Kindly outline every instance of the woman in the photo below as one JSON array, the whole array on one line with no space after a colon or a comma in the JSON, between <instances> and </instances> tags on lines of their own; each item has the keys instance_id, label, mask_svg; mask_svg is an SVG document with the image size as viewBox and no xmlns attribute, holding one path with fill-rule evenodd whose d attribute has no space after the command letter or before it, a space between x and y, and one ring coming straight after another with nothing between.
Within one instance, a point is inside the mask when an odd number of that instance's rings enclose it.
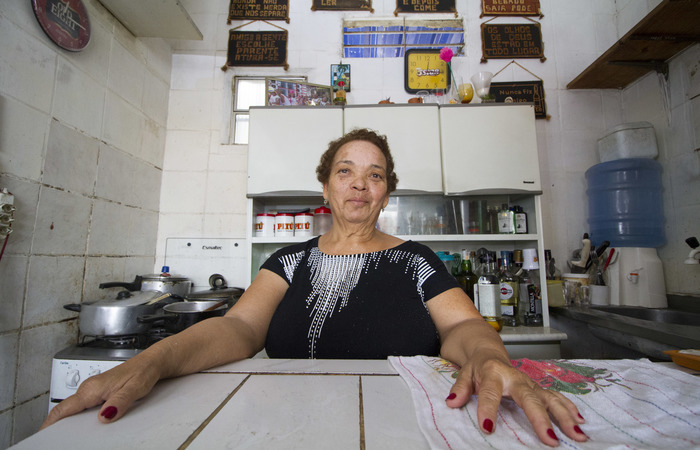
<instances>
[{"instance_id":1,"label":"woman","mask_svg":"<svg viewBox=\"0 0 700 450\"><path fill-rule=\"evenodd\" d=\"M463 407L474 393L479 395L477 414L481 428L488 433L493 432L501 397L508 396L521 405L542 442L554 446L558 444L549 415L570 438L581 442L587 439L578 425L584 422L574 405L559 393L542 389L532 380L512 367L500 337L481 317L471 302L432 251L425 246L379 232L374 225L397 185L394 165L385 137L368 130L355 130L330 144L317 169L317 177L323 185L323 196L330 204L334 219L331 230L318 238L282 249L267 260L251 285L225 317L206 320L160 342L113 369L85 381L75 394L54 407L42 428L64 417L101 404L98 420L108 423L121 417L134 401L146 395L158 380L187 374L252 356L265 347L271 357L384 358L390 355L438 354L462 367L457 380L446 398L447 405L456 408Z\"/></svg>"}]
</instances>

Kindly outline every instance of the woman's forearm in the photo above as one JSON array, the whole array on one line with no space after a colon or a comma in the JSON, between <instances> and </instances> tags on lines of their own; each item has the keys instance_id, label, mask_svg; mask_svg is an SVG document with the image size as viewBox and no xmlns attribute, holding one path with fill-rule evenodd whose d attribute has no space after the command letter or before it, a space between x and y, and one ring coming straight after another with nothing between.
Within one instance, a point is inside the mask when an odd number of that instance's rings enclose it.
<instances>
[{"instance_id":1,"label":"woman's forearm","mask_svg":"<svg viewBox=\"0 0 700 450\"><path fill-rule=\"evenodd\" d=\"M170 378L193 373L227 363L251 357L263 348L263 343L257 342L252 331L246 323L234 317L216 317L198 323L186 329L175 335L169 337L146 349L133 359L133 364L146 365L150 366L145 370L155 370L159 379Z\"/></svg>"},{"instance_id":2,"label":"woman's forearm","mask_svg":"<svg viewBox=\"0 0 700 450\"><path fill-rule=\"evenodd\" d=\"M498 359L509 364L509 358L504 345L500 337L493 327L480 318L466 319L455 326L446 333L442 340L441 349L441 356L456 364L463 366L470 362L483 362L488 359Z\"/></svg>"}]
</instances>

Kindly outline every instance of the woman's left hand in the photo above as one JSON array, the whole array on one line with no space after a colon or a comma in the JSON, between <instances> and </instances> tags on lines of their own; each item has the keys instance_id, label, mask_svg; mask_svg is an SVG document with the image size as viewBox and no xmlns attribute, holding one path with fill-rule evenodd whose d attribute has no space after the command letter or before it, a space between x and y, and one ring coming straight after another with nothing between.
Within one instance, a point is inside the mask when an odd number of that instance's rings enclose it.
<instances>
[{"instance_id":1,"label":"woman's left hand","mask_svg":"<svg viewBox=\"0 0 700 450\"><path fill-rule=\"evenodd\" d=\"M544 389L526 375L500 359L489 359L479 363L468 363L461 367L457 379L445 401L449 407L458 408L467 404L473 394L478 395L477 417L482 430L488 434L494 431L500 403L502 397L511 398L522 408L540 440L549 446L557 446L559 442L552 424L552 419L569 438L582 443L588 439L579 426L585 422L575 405L561 393Z\"/></svg>"}]
</instances>

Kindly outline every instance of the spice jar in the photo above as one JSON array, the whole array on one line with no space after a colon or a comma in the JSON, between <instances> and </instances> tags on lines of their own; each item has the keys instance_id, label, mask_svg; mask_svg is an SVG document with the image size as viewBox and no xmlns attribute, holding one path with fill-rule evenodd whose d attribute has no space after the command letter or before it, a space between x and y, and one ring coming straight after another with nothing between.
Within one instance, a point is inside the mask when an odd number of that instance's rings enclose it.
<instances>
[{"instance_id":1,"label":"spice jar","mask_svg":"<svg viewBox=\"0 0 700 450\"><path fill-rule=\"evenodd\" d=\"M332 223L332 219L331 210L324 206L314 209L314 221L313 223L314 235L320 235L325 233L329 231L331 227Z\"/></svg>"}]
</instances>

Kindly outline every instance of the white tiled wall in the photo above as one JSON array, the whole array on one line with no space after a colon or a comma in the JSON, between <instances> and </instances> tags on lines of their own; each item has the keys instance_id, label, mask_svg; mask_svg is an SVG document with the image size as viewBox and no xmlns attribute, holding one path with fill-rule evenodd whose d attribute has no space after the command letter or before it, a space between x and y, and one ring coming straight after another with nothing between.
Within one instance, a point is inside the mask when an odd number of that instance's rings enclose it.
<instances>
[{"instance_id":1,"label":"white tiled wall","mask_svg":"<svg viewBox=\"0 0 700 450\"><path fill-rule=\"evenodd\" d=\"M78 333L77 315L64 309L63 305L115 295L98 289L99 282L131 280L136 275L153 271L170 82L172 48L162 39L135 39L95 0L84 0L89 13L92 31L91 42L85 50L75 53L62 50L48 40L33 14L31 3L21 0L0 1L0 166L0 187L6 187L15 195L15 223L0 265L0 386L0 449L35 432L46 416L52 355L77 341Z\"/></svg>"},{"instance_id":2,"label":"white tiled wall","mask_svg":"<svg viewBox=\"0 0 700 450\"><path fill-rule=\"evenodd\" d=\"M166 237L245 237L246 221L247 146L227 145L232 76L306 74L312 83L328 84L330 64L341 62L341 18L368 16L363 12L310 12L311 0L291 0L290 23L275 23L290 32L288 69L256 67L224 70L228 30L241 23L226 24L228 0L182 0L204 37L203 41L166 41L159 39L135 39L95 0L86 0L93 30L90 46L78 54L60 50L40 31L27 0L0 1L0 187L7 187L18 199L15 228L0 264L0 361L0 400L0 449L34 432L45 416L51 355L77 338L77 321L60 321L75 315L60 308L64 304L106 296L97 286L100 282L130 280L137 274L151 273L162 263ZM530 59L517 62L544 81L549 120L537 120L544 193L545 244L563 262L587 229L584 171L597 162L596 141L607 128L626 121L648 120L656 126L664 172L667 245L658 250L665 264L668 291L699 295L700 270L680 264L689 250L682 240L699 233L700 123L698 45L671 62L671 123L666 121L655 73L622 91L602 90L568 91L565 86L661 0L592 0L541 0L546 62ZM351 59L353 83L348 102L373 104L386 97L404 103L409 96L403 89L403 60L397 59L363 61ZM480 70L500 71L509 61L497 60L481 63L479 0L456 0L457 8L467 27L466 56L453 59L453 71L465 78ZM372 17L393 17L394 0L374 0ZM495 81L533 79L525 70L511 64ZM270 29L268 24L252 24L247 30Z\"/></svg>"}]
</instances>

